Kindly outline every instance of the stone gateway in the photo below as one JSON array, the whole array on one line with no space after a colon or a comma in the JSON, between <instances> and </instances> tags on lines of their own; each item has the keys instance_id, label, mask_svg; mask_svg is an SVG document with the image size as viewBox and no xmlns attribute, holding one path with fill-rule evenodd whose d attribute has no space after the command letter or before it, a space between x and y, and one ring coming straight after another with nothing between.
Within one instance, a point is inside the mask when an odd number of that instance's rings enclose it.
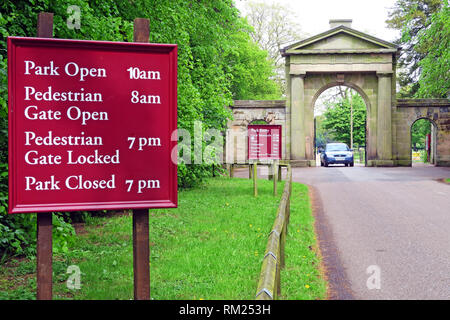
<instances>
[{"instance_id":1,"label":"stone gateway","mask_svg":"<svg viewBox=\"0 0 450 320\"><path fill-rule=\"evenodd\" d=\"M226 162L231 163L243 163L247 157L246 142L242 143L236 137L237 133L246 131L246 126L256 120L263 120L268 124L281 124L283 139L282 151L283 159L289 160L293 166L316 166L314 147L314 106L317 99L326 89L340 85L350 87L360 94L367 106L366 138L367 166L411 166L411 126L416 120L424 118L429 120L433 125L435 139L434 144L435 156L434 163L439 166L450 166L450 99L396 99L396 61L401 49L396 45L374 37L351 28L351 20L330 20L330 30L293 44L280 51L285 58L286 78L286 101L236 101L232 107L234 119L229 124L226 149Z\"/></svg>"}]
</instances>

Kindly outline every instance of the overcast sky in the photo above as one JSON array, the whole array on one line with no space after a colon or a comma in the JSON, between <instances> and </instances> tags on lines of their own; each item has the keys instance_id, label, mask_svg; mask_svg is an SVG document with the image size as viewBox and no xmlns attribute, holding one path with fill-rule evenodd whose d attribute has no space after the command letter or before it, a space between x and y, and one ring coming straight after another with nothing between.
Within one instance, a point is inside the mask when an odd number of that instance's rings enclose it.
<instances>
[{"instance_id":1,"label":"overcast sky","mask_svg":"<svg viewBox=\"0 0 450 320\"><path fill-rule=\"evenodd\" d=\"M396 40L400 35L399 31L387 28L385 21L388 19L388 13L394 5L396 0L249 0L255 2L264 2L269 4L276 3L290 7L293 13L298 19L302 31L310 37L330 29L329 24L329 19L353 19L352 28L390 42ZM337 92L337 88L333 87L325 91L316 102L315 115L322 114L326 107L324 102ZM237 7L245 17L245 4L248 0L234 0Z\"/></svg>"},{"instance_id":2,"label":"overcast sky","mask_svg":"<svg viewBox=\"0 0 450 320\"><path fill-rule=\"evenodd\" d=\"M284 6L289 6L298 18L303 31L310 36L320 33L329 29L329 19L353 19L352 28L369 34L390 42L394 41L399 35L398 31L387 28L385 22L388 17L389 8L394 6L395 0L258 0L258 2L273 3L278 3ZM244 6L248 0L234 0L238 9L245 15Z\"/></svg>"}]
</instances>

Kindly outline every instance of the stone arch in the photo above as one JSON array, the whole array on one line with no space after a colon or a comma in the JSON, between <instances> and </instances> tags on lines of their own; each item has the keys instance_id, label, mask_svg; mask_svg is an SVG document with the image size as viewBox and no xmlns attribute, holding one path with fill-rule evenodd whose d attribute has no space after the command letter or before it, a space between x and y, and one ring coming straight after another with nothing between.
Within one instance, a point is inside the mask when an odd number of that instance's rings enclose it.
<instances>
[{"instance_id":1,"label":"stone arch","mask_svg":"<svg viewBox=\"0 0 450 320\"><path fill-rule=\"evenodd\" d=\"M409 140L410 148L410 155L412 159L412 129L415 123L420 120L427 120L432 125L431 136L431 159L430 163L435 164L437 163L437 146L439 145L438 140L439 134L438 136L439 127L437 123L431 118L428 116L420 116L411 122L408 118L408 122L409 128L407 135L408 134L410 138Z\"/></svg>"},{"instance_id":2,"label":"stone arch","mask_svg":"<svg viewBox=\"0 0 450 320\"><path fill-rule=\"evenodd\" d=\"M228 122L227 141L227 156L240 150L245 151L244 142L235 149L228 148L234 141L228 137L229 133L244 132L251 121L255 119L263 119L271 124L282 125L283 144L282 148L283 158L289 160L292 166L315 166L314 153L314 106L317 99L322 92L331 87L341 85L352 88L362 96L367 108L366 129L366 154L367 166L411 166L411 125L420 118L426 118L431 121L436 129L436 165L441 166L450 166L450 99L396 99L396 62L401 49L396 45L351 28L351 20L334 20L330 25L330 30L292 44L282 49L281 53L285 60L286 82L286 100L260 101L249 100L235 101L232 107L233 119Z\"/></svg>"},{"instance_id":3,"label":"stone arch","mask_svg":"<svg viewBox=\"0 0 450 320\"><path fill-rule=\"evenodd\" d=\"M407 120L407 124L410 128L418 121L423 119L427 120L432 124L433 124L436 129L439 129L439 127L437 123L431 117L427 116L419 115L421 116L410 116Z\"/></svg>"},{"instance_id":4,"label":"stone arch","mask_svg":"<svg viewBox=\"0 0 450 320\"><path fill-rule=\"evenodd\" d=\"M269 122L264 119L255 119L251 120L249 123L248 121L248 125L257 124L270 124Z\"/></svg>"},{"instance_id":5,"label":"stone arch","mask_svg":"<svg viewBox=\"0 0 450 320\"><path fill-rule=\"evenodd\" d=\"M360 94L365 103L367 111L366 137L367 151L367 165L393 165L392 156L391 127L390 123L391 107L392 75L381 73L360 71L358 72L308 72L290 75L290 91L288 97L288 108L287 112L290 116L289 124L291 133L290 140L291 159L295 165L306 166L315 166L314 141L314 105L321 93L334 86L342 85L353 89ZM382 136L378 135L380 124Z\"/></svg>"},{"instance_id":6,"label":"stone arch","mask_svg":"<svg viewBox=\"0 0 450 320\"><path fill-rule=\"evenodd\" d=\"M438 166L450 166L450 101L447 99L397 99L396 106L393 112L393 124L395 136L394 155L397 165L408 166L412 166L411 155L411 129L413 124L420 119L427 119L433 124L432 128L436 131L433 133L435 149L435 164Z\"/></svg>"},{"instance_id":7,"label":"stone arch","mask_svg":"<svg viewBox=\"0 0 450 320\"><path fill-rule=\"evenodd\" d=\"M341 83L336 81L332 82L330 82L326 84L316 92L316 93L311 101L310 107L313 108L315 107L315 104L320 95L328 89L339 86L345 86L354 89L363 99L365 103L368 115L370 114L371 106L370 100L368 96L361 87L351 82L345 82Z\"/></svg>"},{"instance_id":8,"label":"stone arch","mask_svg":"<svg viewBox=\"0 0 450 320\"><path fill-rule=\"evenodd\" d=\"M428 120L438 129L439 125L433 118L433 113L428 113L428 108L415 108L414 112L410 112L404 119L406 123L411 128L413 124L419 120L424 119Z\"/></svg>"},{"instance_id":9,"label":"stone arch","mask_svg":"<svg viewBox=\"0 0 450 320\"><path fill-rule=\"evenodd\" d=\"M369 125L371 121L371 111L372 109L371 100L362 87L351 81L345 81L341 82L335 81L330 81L328 82L324 81L322 87L318 89L312 98L309 107L312 111L314 113L315 104L322 93L331 88L338 86L345 86L355 90L362 98L364 102L366 109L366 122L365 135L366 145L365 147L367 151L374 148L373 144L375 143L375 139L372 138L376 136L376 129L372 125L372 129ZM315 160L315 154L314 157Z\"/></svg>"},{"instance_id":10,"label":"stone arch","mask_svg":"<svg viewBox=\"0 0 450 320\"><path fill-rule=\"evenodd\" d=\"M290 155L295 165L315 166L311 144L313 123L312 108L319 95L328 88L338 85L345 85L357 91L362 97L366 105L367 111L366 140L369 147L367 151L367 166L394 166L393 147L392 107L395 100L395 62L400 49L396 45L371 36L351 28L351 22L342 24L333 23L330 30L293 44L283 49L281 54L285 57L286 65L287 87L288 111L290 115Z\"/></svg>"}]
</instances>

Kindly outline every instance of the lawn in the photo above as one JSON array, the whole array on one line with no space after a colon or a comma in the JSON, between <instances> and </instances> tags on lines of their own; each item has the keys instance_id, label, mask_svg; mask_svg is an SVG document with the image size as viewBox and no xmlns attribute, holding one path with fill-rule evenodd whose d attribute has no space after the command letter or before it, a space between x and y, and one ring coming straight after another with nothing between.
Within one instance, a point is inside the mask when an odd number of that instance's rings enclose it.
<instances>
[{"instance_id":1,"label":"lawn","mask_svg":"<svg viewBox=\"0 0 450 320\"><path fill-rule=\"evenodd\" d=\"M252 197L252 182L247 179L214 178L207 181L199 188L179 191L179 208L150 210L150 243L151 299L254 299L268 234L272 226L280 198L283 182L277 198L272 195L272 181L258 180L258 198ZM133 299L132 240L132 224L130 214L105 218L91 217L83 228L79 228L75 240L67 253L54 255L54 299ZM316 243L307 187L294 182L291 206L291 217L286 244L286 268L282 270L281 299L324 299L326 295L326 283L320 271L320 259L316 251ZM12 259L0 268L0 299L29 299L34 297L35 283L35 259ZM69 276L66 269L71 265L77 265L81 272L81 290L67 289L66 281Z\"/></svg>"}]
</instances>

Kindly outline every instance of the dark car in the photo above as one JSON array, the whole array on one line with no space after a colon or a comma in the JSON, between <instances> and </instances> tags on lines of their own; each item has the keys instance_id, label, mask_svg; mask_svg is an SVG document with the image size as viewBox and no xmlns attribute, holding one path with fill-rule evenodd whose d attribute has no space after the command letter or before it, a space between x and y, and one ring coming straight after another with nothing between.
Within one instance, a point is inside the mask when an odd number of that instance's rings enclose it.
<instances>
[{"instance_id":1,"label":"dark car","mask_svg":"<svg viewBox=\"0 0 450 320\"><path fill-rule=\"evenodd\" d=\"M344 164L345 166L349 166L354 167L354 161L353 150L348 147L345 143L328 143L323 151L320 156L321 165L326 167L330 164Z\"/></svg>"}]
</instances>

